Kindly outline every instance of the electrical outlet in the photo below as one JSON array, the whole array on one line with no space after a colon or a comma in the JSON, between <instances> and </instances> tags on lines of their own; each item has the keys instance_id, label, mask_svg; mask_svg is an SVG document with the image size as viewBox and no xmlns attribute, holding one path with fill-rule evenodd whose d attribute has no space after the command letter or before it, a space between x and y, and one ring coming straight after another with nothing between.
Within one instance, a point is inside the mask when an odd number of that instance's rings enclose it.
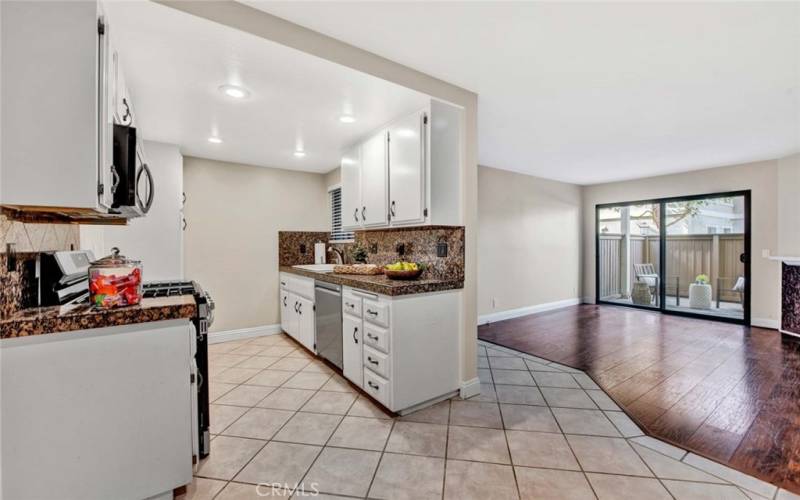
<instances>
[{"instance_id":1,"label":"electrical outlet","mask_svg":"<svg viewBox=\"0 0 800 500\"><path fill-rule=\"evenodd\" d=\"M400 257L404 256L406 252L406 247L404 243L398 243L396 246L396 251Z\"/></svg>"},{"instance_id":2,"label":"electrical outlet","mask_svg":"<svg viewBox=\"0 0 800 500\"><path fill-rule=\"evenodd\" d=\"M370 246L370 253L375 254L379 253L378 252L378 244L376 243L372 243Z\"/></svg>"},{"instance_id":3,"label":"electrical outlet","mask_svg":"<svg viewBox=\"0 0 800 500\"><path fill-rule=\"evenodd\" d=\"M437 257L444 258L442 257L447 257L448 250L448 246L446 242L437 243L436 249L437 251Z\"/></svg>"},{"instance_id":4,"label":"electrical outlet","mask_svg":"<svg viewBox=\"0 0 800 500\"><path fill-rule=\"evenodd\" d=\"M300 254L305 254L306 252L306 245L301 243L299 246L299 250Z\"/></svg>"}]
</instances>

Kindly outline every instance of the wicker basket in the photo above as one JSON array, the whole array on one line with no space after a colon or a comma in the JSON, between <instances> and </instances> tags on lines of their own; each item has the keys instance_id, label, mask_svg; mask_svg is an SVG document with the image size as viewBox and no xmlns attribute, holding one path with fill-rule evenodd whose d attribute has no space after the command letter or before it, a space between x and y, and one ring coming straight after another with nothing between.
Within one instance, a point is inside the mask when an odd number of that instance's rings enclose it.
<instances>
[{"instance_id":1,"label":"wicker basket","mask_svg":"<svg viewBox=\"0 0 800 500\"><path fill-rule=\"evenodd\" d=\"M372 275L377 275L382 274L383 271L381 267L373 264L354 264L352 265L338 265L334 266L333 273L338 274Z\"/></svg>"}]
</instances>

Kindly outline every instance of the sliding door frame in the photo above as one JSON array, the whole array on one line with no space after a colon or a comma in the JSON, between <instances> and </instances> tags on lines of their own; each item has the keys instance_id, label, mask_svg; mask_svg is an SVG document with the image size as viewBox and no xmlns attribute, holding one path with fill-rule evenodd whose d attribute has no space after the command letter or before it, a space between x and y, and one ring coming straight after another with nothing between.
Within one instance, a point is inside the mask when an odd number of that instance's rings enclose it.
<instances>
[{"instance_id":1,"label":"sliding door frame","mask_svg":"<svg viewBox=\"0 0 800 500\"><path fill-rule=\"evenodd\" d=\"M751 267L752 259L751 236L751 190L734 191L670 197L599 204L595 204L595 300L596 304L620 306L659 312L671 315L704 319L750 326L751 322ZM739 197L744 197L744 269L745 287L743 297L743 315L742 319L670 309L666 308L666 282L663 278L666 274L667 267L666 250L667 239L666 228L666 205L671 202L688 201L711 198ZM601 209L632 205L644 205L646 204L659 205L659 305L655 307L635 304L625 304L617 302L602 300L600 296L600 247L599 214Z\"/></svg>"}]
</instances>

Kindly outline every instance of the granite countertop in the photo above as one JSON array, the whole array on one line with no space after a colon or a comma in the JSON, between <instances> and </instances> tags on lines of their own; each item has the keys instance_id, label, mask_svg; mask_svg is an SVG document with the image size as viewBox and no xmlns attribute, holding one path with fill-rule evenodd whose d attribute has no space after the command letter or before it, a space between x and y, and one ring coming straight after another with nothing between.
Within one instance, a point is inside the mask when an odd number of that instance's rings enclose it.
<instances>
[{"instance_id":1,"label":"granite countertop","mask_svg":"<svg viewBox=\"0 0 800 500\"><path fill-rule=\"evenodd\" d=\"M87 303L73 306L58 306L23 309L0 321L0 339L30 336L96 328L125 325L173 319L192 318L196 312L196 305L192 295L157 298L144 298L139 305L105 310L95 308Z\"/></svg>"},{"instance_id":2,"label":"granite countertop","mask_svg":"<svg viewBox=\"0 0 800 500\"><path fill-rule=\"evenodd\" d=\"M360 289L379 294L390 296L398 296L456 289L462 289L464 284L462 280L419 279L407 281L390 279L383 275L361 275L345 274L323 273L299 269L289 266L279 266L280 271L307 277L326 282Z\"/></svg>"}]
</instances>

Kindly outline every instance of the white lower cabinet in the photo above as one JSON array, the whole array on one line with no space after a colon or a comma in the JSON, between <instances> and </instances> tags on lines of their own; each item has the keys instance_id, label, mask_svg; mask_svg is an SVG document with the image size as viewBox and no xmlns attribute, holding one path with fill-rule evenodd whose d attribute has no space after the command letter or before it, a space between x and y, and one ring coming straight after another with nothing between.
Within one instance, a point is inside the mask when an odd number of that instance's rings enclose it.
<instances>
[{"instance_id":1,"label":"white lower cabinet","mask_svg":"<svg viewBox=\"0 0 800 500\"><path fill-rule=\"evenodd\" d=\"M285 273L280 273L280 293L281 329L312 352L316 352L316 331L314 305L314 279L289 275Z\"/></svg>"},{"instance_id":2,"label":"white lower cabinet","mask_svg":"<svg viewBox=\"0 0 800 500\"><path fill-rule=\"evenodd\" d=\"M343 314L343 376L359 387L363 387L363 369L362 352L363 344L362 340L363 328L363 321L359 318L347 314Z\"/></svg>"},{"instance_id":3,"label":"white lower cabinet","mask_svg":"<svg viewBox=\"0 0 800 500\"><path fill-rule=\"evenodd\" d=\"M316 352L315 347L315 323L314 302L302 297L297 297L298 306L297 313L297 327L295 339L312 352Z\"/></svg>"},{"instance_id":4,"label":"white lower cabinet","mask_svg":"<svg viewBox=\"0 0 800 500\"><path fill-rule=\"evenodd\" d=\"M448 396L459 389L459 341L458 316L461 290L392 297L383 296L343 286L343 332L344 376L391 411L400 412Z\"/></svg>"}]
</instances>

